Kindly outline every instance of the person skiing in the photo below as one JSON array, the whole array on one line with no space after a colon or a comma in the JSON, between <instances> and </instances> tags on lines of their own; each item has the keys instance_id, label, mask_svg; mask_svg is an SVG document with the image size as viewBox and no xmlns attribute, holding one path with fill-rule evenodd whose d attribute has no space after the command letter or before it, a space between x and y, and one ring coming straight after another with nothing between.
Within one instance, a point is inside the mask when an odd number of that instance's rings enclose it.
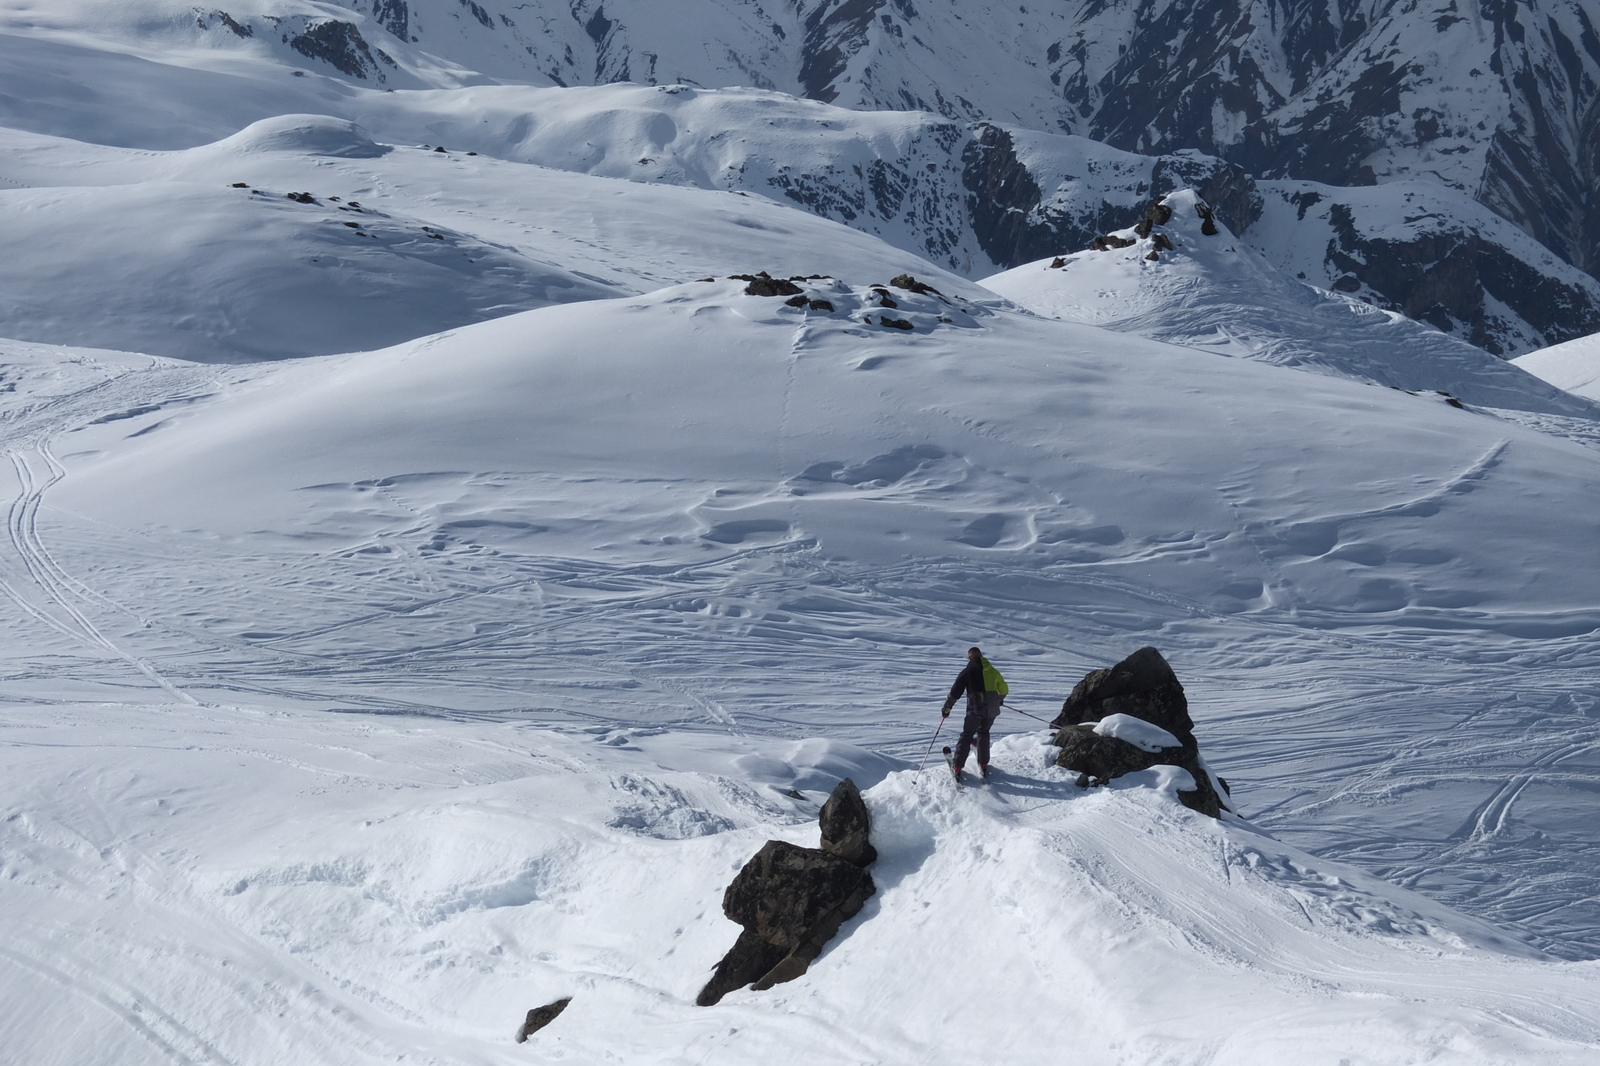
<instances>
[{"instance_id":1,"label":"person skiing","mask_svg":"<svg viewBox=\"0 0 1600 1066\"><path fill-rule=\"evenodd\" d=\"M999 671L984 658L980 648L972 647L968 649L968 663L957 677L942 708L942 718L947 718L962 692L966 692L967 706L960 736L951 761L953 771L958 781L972 746L976 740L979 769L982 777L988 778L989 770L991 728L1001 709L1001 702L1009 689Z\"/></svg>"}]
</instances>

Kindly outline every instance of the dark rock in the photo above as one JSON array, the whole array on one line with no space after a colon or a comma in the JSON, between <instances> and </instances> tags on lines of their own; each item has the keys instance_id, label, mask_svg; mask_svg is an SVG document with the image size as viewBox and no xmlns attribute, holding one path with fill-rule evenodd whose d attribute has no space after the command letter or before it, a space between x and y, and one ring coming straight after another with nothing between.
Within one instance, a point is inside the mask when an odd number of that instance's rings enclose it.
<instances>
[{"instance_id":1,"label":"dark rock","mask_svg":"<svg viewBox=\"0 0 1600 1066\"><path fill-rule=\"evenodd\" d=\"M742 274L730 276L736 280L744 280L748 283L744 291L746 295L769 297L776 296L790 296L802 293L802 289L789 280L771 277L767 272L763 271L755 275Z\"/></svg>"},{"instance_id":2,"label":"dark rock","mask_svg":"<svg viewBox=\"0 0 1600 1066\"><path fill-rule=\"evenodd\" d=\"M529 1011L523 1024L516 1035L516 1042L525 1043L529 1036L548 1025L561 1014L570 1002L572 997L566 997Z\"/></svg>"},{"instance_id":3,"label":"dark rock","mask_svg":"<svg viewBox=\"0 0 1600 1066\"><path fill-rule=\"evenodd\" d=\"M1158 252L1152 249L1145 257L1146 260L1154 262L1159 261L1160 257Z\"/></svg>"},{"instance_id":4,"label":"dark rock","mask_svg":"<svg viewBox=\"0 0 1600 1066\"><path fill-rule=\"evenodd\" d=\"M1171 219L1173 215L1172 208L1161 201L1157 200L1152 202L1146 209L1145 220L1155 225L1166 225Z\"/></svg>"},{"instance_id":5,"label":"dark rock","mask_svg":"<svg viewBox=\"0 0 1600 1066\"><path fill-rule=\"evenodd\" d=\"M1091 250L1102 251L1130 247L1138 242L1135 240L1111 234L1096 237L1089 246Z\"/></svg>"},{"instance_id":6,"label":"dark rock","mask_svg":"<svg viewBox=\"0 0 1600 1066\"><path fill-rule=\"evenodd\" d=\"M785 301L785 305L793 307L807 307L809 303L808 298L803 294L798 294Z\"/></svg>"},{"instance_id":7,"label":"dark rock","mask_svg":"<svg viewBox=\"0 0 1600 1066\"><path fill-rule=\"evenodd\" d=\"M898 319L885 315L880 317L881 324L887 327L908 331L914 330L914 324L908 320Z\"/></svg>"},{"instance_id":8,"label":"dark rock","mask_svg":"<svg viewBox=\"0 0 1600 1066\"><path fill-rule=\"evenodd\" d=\"M1153 241L1153 248L1156 250L1173 250L1174 246L1169 237L1163 233L1155 233Z\"/></svg>"},{"instance_id":9,"label":"dark rock","mask_svg":"<svg viewBox=\"0 0 1600 1066\"><path fill-rule=\"evenodd\" d=\"M821 299L814 299L810 301L809 305L812 310L827 312L831 313L835 311L834 305L829 301Z\"/></svg>"},{"instance_id":10,"label":"dark rock","mask_svg":"<svg viewBox=\"0 0 1600 1066\"><path fill-rule=\"evenodd\" d=\"M942 295L940 291L908 274L902 274L891 279L890 285L899 288L914 292L920 295Z\"/></svg>"},{"instance_id":11,"label":"dark rock","mask_svg":"<svg viewBox=\"0 0 1600 1066\"><path fill-rule=\"evenodd\" d=\"M1140 239L1148 238L1153 228L1153 224L1149 218L1142 218L1134 225L1134 231Z\"/></svg>"},{"instance_id":12,"label":"dark rock","mask_svg":"<svg viewBox=\"0 0 1600 1066\"><path fill-rule=\"evenodd\" d=\"M443 153L447 150L442 146L438 146L433 148L434 153Z\"/></svg>"},{"instance_id":13,"label":"dark rock","mask_svg":"<svg viewBox=\"0 0 1600 1066\"><path fill-rule=\"evenodd\" d=\"M1188 745L1192 743L1193 724L1188 713L1186 695L1171 667L1154 647L1140 649L1113 667L1090 672L1074 688L1057 717L1050 723L1053 728L1098 721L1112 714L1128 714L1166 729Z\"/></svg>"},{"instance_id":14,"label":"dark rock","mask_svg":"<svg viewBox=\"0 0 1600 1066\"><path fill-rule=\"evenodd\" d=\"M866 866L876 860L877 852L869 842L870 822L868 812L859 790L852 779L844 778L834 789L820 811L821 845L823 850L858 866Z\"/></svg>"},{"instance_id":15,"label":"dark rock","mask_svg":"<svg viewBox=\"0 0 1600 1066\"><path fill-rule=\"evenodd\" d=\"M1194 790L1179 790L1179 799L1190 808L1217 818L1227 806L1212 783L1211 775L1201 763L1183 688L1168 664L1155 648L1142 648L1109 669L1091 671L1076 686L1051 724L1058 731L1052 742L1062 749L1056 764L1103 781L1158 765L1174 765L1187 771L1195 784ZM1090 725L1114 714L1125 714L1168 730L1178 741L1178 745L1150 753L1117 738L1098 736Z\"/></svg>"},{"instance_id":16,"label":"dark rock","mask_svg":"<svg viewBox=\"0 0 1600 1066\"><path fill-rule=\"evenodd\" d=\"M381 81L384 77L374 53L353 23L324 18L311 21L302 32L284 38L291 48L309 58L321 60L346 75L364 80L371 74ZM393 64L393 60L379 49L375 55Z\"/></svg>"},{"instance_id":17,"label":"dark rock","mask_svg":"<svg viewBox=\"0 0 1600 1066\"><path fill-rule=\"evenodd\" d=\"M727 992L749 984L760 990L802 975L843 923L856 914L876 890L870 875L861 867L829 853L779 841L768 841L737 875L724 893L724 915L744 927L742 933L697 998L699 1006L715 1005Z\"/></svg>"},{"instance_id":18,"label":"dark rock","mask_svg":"<svg viewBox=\"0 0 1600 1066\"><path fill-rule=\"evenodd\" d=\"M236 188L249 188L248 183L242 182L236 182L232 183L231 187Z\"/></svg>"},{"instance_id":19,"label":"dark rock","mask_svg":"<svg viewBox=\"0 0 1600 1066\"><path fill-rule=\"evenodd\" d=\"M880 306L892 309L897 309L899 305L891 296L886 289L880 288L875 288L871 291L878 297Z\"/></svg>"},{"instance_id":20,"label":"dark rock","mask_svg":"<svg viewBox=\"0 0 1600 1066\"><path fill-rule=\"evenodd\" d=\"M1082 772L1101 780L1109 780L1127 773L1142 771L1158 764L1170 764L1182 755L1182 746L1176 746L1156 752L1147 752L1132 744L1117 738L1096 735L1093 725L1076 725L1061 729L1053 741L1063 749L1057 759L1057 765Z\"/></svg>"},{"instance_id":21,"label":"dark rock","mask_svg":"<svg viewBox=\"0 0 1600 1066\"><path fill-rule=\"evenodd\" d=\"M1057 256L1051 261L1050 268L1055 269L1064 268L1066 261L1064 257ZM1097 238L1097 242L1105 240L1103 238ZM1096 250L1105 250L1102 248Z\"/></svg>"}]
</instances>

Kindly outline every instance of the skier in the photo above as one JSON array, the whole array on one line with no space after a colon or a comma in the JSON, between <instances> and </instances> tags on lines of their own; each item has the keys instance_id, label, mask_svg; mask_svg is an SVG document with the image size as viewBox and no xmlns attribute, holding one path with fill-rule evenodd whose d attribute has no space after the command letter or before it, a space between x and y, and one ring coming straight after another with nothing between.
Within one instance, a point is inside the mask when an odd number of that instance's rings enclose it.
<instances>
[{"instance_id":1,"label":"skier","mask_svg":"<svg viewBox=\"0 0 1600 1066\"><path fill-rule=\"evenodd\" d=\"M965 691L967 698L967 707L959 740L951 760L952 769L958 781L973 743L976 739L979 769L984 779L989 776L990 730L1001 709L1001 702L1009 689L1000 673L983 656L980 648L971 646L968 650L968 663L956 679L942 708L942 717L947 719L958 697Z\"/></svg>"}]
</instances>

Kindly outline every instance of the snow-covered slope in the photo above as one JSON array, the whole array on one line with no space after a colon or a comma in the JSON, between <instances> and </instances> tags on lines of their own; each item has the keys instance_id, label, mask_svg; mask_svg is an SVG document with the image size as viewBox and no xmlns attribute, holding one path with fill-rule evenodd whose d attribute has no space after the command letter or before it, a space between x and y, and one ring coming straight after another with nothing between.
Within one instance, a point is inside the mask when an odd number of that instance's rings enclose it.
<instances>
[{"instance_id":1,"label":"snow-covered slope","mask_svg":"<svg viewBox=\"0 0 1600 1066\"><path fill-rule=\"evenodd\" d=\"M297 1058L503 1062L515 1055L706 1061L923 1062L952 1050L1044 1062L1068 1040L1079 1062L1208 1054L1315 1061L1573 1062L1594 1054L1594 964L1538 958L1520 940L1581 960L1600 950L1586 793L1596 784L1592 633L1600 623L1593 526L1570 505L1596 490L1593 450L1423 397L909 291L813 280L804 309L721 280L527 312L371 353L229 368L12 344L3 438L15 478L3 577L6 675L4 954L8 1044L38 1061ZM1168 651L1189 688L1201 741L1250 823L1213 824L1178 807L1159 773L1084 794L1047 766L1036 723L1009 717L993 793L950 794L947 781L911 772L961 648L976 639L1007 672L1016 707L1045 715L1083 671L1151 641ZM767 836L806 841L821 792L847 772L874 789L879 895L801 982L700 1010L691 998L735 932L716 907L730 874ZM522 1011L568 993L575 1005L529 1050L508 1042ZM1337 852L1435 896L1431 902L1297 848ZM972 981L991 989L995 1015L970 1017Z\"/></svg>"},{"instance_id":2,"label":"snow-covered slope","mask_svg":"<svg viewBox=\"0 0 1600 1066\"><path fill-rule=\"evenodd\" d=\"M118 348L210 361L274 358L372 348L546 304L627 294L714 273L741 270L883 276L914 271L953 293L982 291L922 260L853 230L764 199L577 175L467 154L377 143L350 121L307 114L264 119L217 143L169 152L122 149L1 130L0 191L0 314L10 335L36 341Z\"/></svg>"},{"instance_id":3,"label":"snow-covered slope","mask_svg":"<svg viewBox=\"0 0 1600 1066\"><path fill-rule=\"evenodd\" d=\"M1208 236L1201 213L1211 209L1189 189L1161 199L1171 217L1140 235L1131 227L1108 234L1122 245L1034 262L984 280L985 286L1027 308L1053 318L1097 325L1210 351L1319 370L1405 390L1434 390L1485 406L1593 417L1595 410L1473 346L1396 314L1311 286L1286 275L1216 222Z\"/></svg>"},{"instance_id":4,"label":"snow-covered slope","mask_svg":"<svg viewBox=\"0 0 1600 1066\"><path fill-rule=\"evenodd\" d=\"M963 121L984 118L1034 129L1087 135L1127 150L1158 155L1189 147L1228 157L1258 175L1348 185L1421 177L1473 195L1581 267L1592 270L1596 255L1591 183L1600 59L1593 6L1584 0L1525 0L1521 3L1433 8L1401 0L1216 0L973 7L958 0L804 0L777 6L742 0L699 0L667 9L649 0L581 0L560 4L481 0L347 0L343 4L237 0L211 12L170 3L58 0L50 19L19 3L5 21L30 33L161 36L174 44L290 59L355 83L456 85L481 75L521 83L572 85L633 81L651 84L754 85L863 110L925 110Z\"/></svg>"},{"instance_id":5,"label":"snow-covered slope","mask_svg":"<svg viewBox=\"0 0 1600 1066\"><path fill-rule=\"evenodd\" d=\"M1600 400L1600 335L1592 335L1530 353L1515 360L1516 365L1553 385L1589 399Z\"/></svg>"},{"instance_id":6,"label":"snow-covered slope","mask_svg":"<svg viewBox=\"0 0 1600 1066\"><path fill-rule=\"evenodd\" d=\"M166 0L0 6L0 126L139 149L188 148L222 138L268 116L324 113L360 122L381 142L444 144L501 158L658 183L744 191L783 199L972 277L1080 248L1153 194L1199 186L1235 232L1310 279L1356 286L1373 303L1421 318L1498 354L1518 353L1600 329L1600 284L1469 197L1494 185L1472 176L1512 152L1522 134L1438 131L1456 105L1510 115L1489 78L1435 109L1426 91L1411 95L1401 117L1375 115L1395 102L1368 91L1351 114L1317 113L1344 132L1318 138L1309 155L1261 109L1329 60L1326 32L1308 29L1261 51L1259 36L1279 33L1247 19L1206 46L1244 51L1271 69L1256 98L1227 90L1215 98L1260 120L1248 129L1187 97L1207 79L1087 91L1073 65L1120 53L1106 34L1134 40L1129 57L1167 33L1195 34L1194 45L1229 4L1205 5L1193 27L1173 24L1188 9L1150 5L1130 24L1120 13L1084 12L1076 44L1049 61L1065 88L1049 88L1050 99L1019 106L1037 72L1013 60L985 66L995 82L958 100L919 88L853 104L896 111L863 112L747 89L663 92L623 83L569 90L536 87L632 76L642 82L757 85L832 98L793 72L837 45L842 51L823 62L894 80L896 37L873 22L873 4L802 15L707 0L666 20L647 5L498 10L495 4L233 4L229 12L173 6ZM915 48L976 61L971 49L1023 32L1025 56L1061 22L1058 10L1012 15L931 10L881 12L940 27ZM1571 200L1572 176L1490 204L1582 267L1583 197ZM1378 169L1407 186L1341 190L1300 181L1266 183L1260 190L1242 166L1187 149L1248 150L1256 173L1353 181L1373 145L1345 129L1388 131L1385 150L1413 160ZM1306 223L1249 232L1265 202L1303 221L1313 199L1321 205ZM1506 165L1521 175L1571 135L1538 137L1538 147ZM1095 77L1122 79L1166 61L1165 50ZM1053 116L1062 92L1099 117ZM1345 12L1336 23L1359 35L1376 13ZM1152 155L1042 130L1086 131ZM1303 167L1258 158L1267 138ZM1440 142L1413 151L1410 124ZM1453 40L1473 18L1441 19Z\"/></svg>"}]
</instances>

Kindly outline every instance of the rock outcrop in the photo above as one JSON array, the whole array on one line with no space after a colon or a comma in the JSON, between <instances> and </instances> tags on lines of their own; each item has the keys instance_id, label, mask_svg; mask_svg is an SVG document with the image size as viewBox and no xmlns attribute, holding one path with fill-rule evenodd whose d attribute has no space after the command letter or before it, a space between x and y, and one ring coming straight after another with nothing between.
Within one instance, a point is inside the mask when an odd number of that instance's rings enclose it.
<instances>
[{"instance_id":1,"label":"rock outcrop","mask_svg":"<svg viewBox=\"0 0 1600 1066\"><path fill-rule=\"evenodd\" d=\"M865 867L877 858L869 839L869 816L858 789L849 778L837 785L820 812L821 848L811 849L781 841L768 841L743 868L724 892L723 913L744 928L697 998L699 1006L712 1006L730 991L748 985L759 991L801 976L843 923L859 912L877 889Z\"/></svg>"},{"instance_id":2,"label":"rock outcrop","mask_svg":"<svg viewBox=\"0 0 1600 1066\"><path fill-rule=\"evenodd\" d=\"M563 1012L570 1002L572 997L566 997L529 1011L515 1038L518 1043L526 1042L529 1036L548 1025Z\"/></svg>"},{"instance_id":3,"label":"rock outcrop","mask_svg":"<svg viewBox=\"0 0 1600 1066\"><path fill-rule=\"evenodd\" d=\"M1200 758L1185 693L1170 665L1154 647L1143 647L1109 669L1092 670L1076 685L1050 726L1058 730L1053 742L1062 749L1056 764L1102 781L1158 765L1174 765L1188 771L1195 784L1194 790L1180 790L1179 797L1187 807L1217 818L1227 806L1224 785L1221 791ZM1128 731L1097 728L1108 719L1121 715L1157 727L1157 732L1143 731L1146 737L1169 734L1173 745L1139 744L1114 734Z\"/></svg>"}]
</instances>

